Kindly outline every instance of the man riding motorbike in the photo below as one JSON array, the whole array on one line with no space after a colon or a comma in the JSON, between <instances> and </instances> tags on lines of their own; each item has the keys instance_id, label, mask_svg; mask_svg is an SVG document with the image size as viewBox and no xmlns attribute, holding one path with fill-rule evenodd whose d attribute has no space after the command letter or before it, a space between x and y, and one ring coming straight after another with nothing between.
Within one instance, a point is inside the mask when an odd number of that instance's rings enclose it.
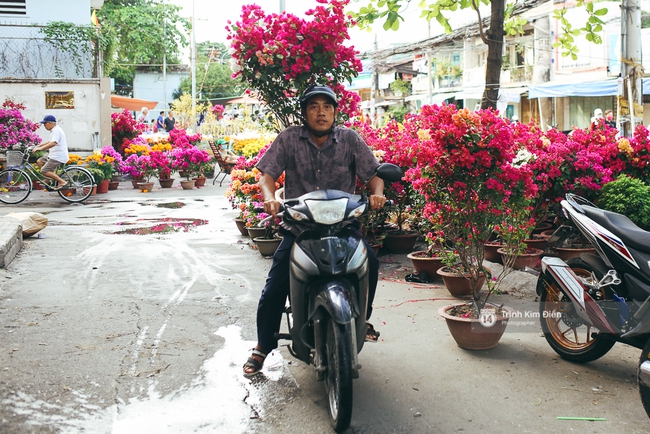
<instances>
[{"instance_id":1,"label":"man riding motorbike","mask_svg":"<svg viewBox=\"0 0 650 434\"><path fill-rule=\"evenodd\" d=\"M327 86L316 85L308 87L299 99L304 126L289 126L279 134L256 166L262 173L259 183L264 199L264 211L274 216L280 211L281 204L275 198L275 182L281 174L285 173L284 198L295 198L316 190L333 189L354 193L357 179L363 183L368 182L370 208L374 210L381 209L385 203L383 180L374 175L379 163L361 137L351 129L335 126L338 109L337 97L333 90ZM260 298L257 311L257 344L244 366L244 375L250 377L260 373L267 354L278 346L275 334L279 332L281 320L289 290L289 269L291 248L301 231L299 226L283 221L280 230L284 237L273 258L273 262ZM377 286L379 262L368 242L364 239L368 252L369 278L368 320L372 310L372 303ZM380 334L368 323L368 339L375 341Z\"/></svg>"}]
</instances>

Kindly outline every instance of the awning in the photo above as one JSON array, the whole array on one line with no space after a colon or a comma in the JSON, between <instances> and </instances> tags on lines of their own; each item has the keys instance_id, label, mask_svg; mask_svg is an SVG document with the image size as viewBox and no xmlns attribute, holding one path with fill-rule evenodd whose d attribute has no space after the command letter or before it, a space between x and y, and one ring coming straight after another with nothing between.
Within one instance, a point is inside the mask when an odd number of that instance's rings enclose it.
<instances>
[{"instance_id":1,"label":"awning","mask_svg":"<svg viewBox=\"0 0 650 434\"><path fill-rule=\"evenodd\" d=\"M125 109L135 111L140 111L142 107L146 107L151 110L157 106L158 102L150 101L141 99L131 98L115 95L111 95L111 106Z\"/></svg>"},{"instance_id":2,"label":"awning","mask_svg":"<svg viewBox=\"0 0 650 434\"><path fill-rule=\"evenodd\" d=\"M618 95L618 87L617 78L598 81L566 83L562 84L554 83L548 83L535 86L528 86L529 94L528 99L544 97L572 97L570 96L585 97L614 96ZM650 78L643 78L643 94L650 94Z\"/></svg>"},{"instance_id":3,"label":"awning","mask_svg":"<svg viewBox=\"0 0 650 434\"><path fill-rule=\"evenodd\" d=\"M528 87L512 87L510 88L500 88L499 93L499 100L503 102L510 102L519 103L521 99L521 94L528 92Z\"/></svg>"},{"instance_id":4,"label":"awning","mask_svg":"<svg viewBox=\"0 0 650 434\"><path fill-rule=\"evenodd\" d=\"M375 103L375 107L387 106L392 105L398 104L398 102L396 101L383 101Z\"/></svg>"},{"instance_id":5,"label":"awning","mask_svg":"<svg viewBox=\"0 0 650 434\"><path fill-rule=\"evenodd\" d=\"M420 100L424 104L439 104L446 100L454 97L458 92L443 92L441 93L432 94L430 99L428 94L417 94L409 96L404 99L407 101Z\"/></svg>"},{"instance_id":6,"label":"awning","mask_svg":"<svg viewBox=\"0 0 650 434\"><path fill-rule=\"evenodd\" d=\"M455 99L458 100L476 99L481 100L484 92L484 87L480 88L472 88L466 89L460 92L455 94Z\"/></svg>"},{"instance_id":7,"label":"awning","mask_svg":"<svg viewBox=\"0 0 650 434\"><path fill-rule=\"evenodd\" d=\"M263 103L260 100L253 98L247 95L242 95L244 96L234 98L230 100L227 101L226 104L242 104L255 105L259 105Z\"/></svg>"}]
</instances>

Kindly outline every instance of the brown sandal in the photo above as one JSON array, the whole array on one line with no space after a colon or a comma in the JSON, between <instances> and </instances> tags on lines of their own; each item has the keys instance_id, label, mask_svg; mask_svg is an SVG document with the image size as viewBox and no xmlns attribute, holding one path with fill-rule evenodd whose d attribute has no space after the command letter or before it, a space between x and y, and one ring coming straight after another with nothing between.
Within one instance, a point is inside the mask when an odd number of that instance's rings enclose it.
<instances>
[{"instance_id":1,"label":"brown sandal","mask_svg":"<svg viewBox=\"0 0 650 434\"><path fill-rule=\"evenodd\" d=\"M260 372L263 367L264 362L267 354L257 349L253 349L251 357L248 358L247 361L243 366L244 371L243 375L248 378L248 377L252 377L256 375ZM252 356L257 356L261 358L261 361L260 361ZM247 368L254 369L250 372L247 372Z\"/></svg>"}]
</instances>

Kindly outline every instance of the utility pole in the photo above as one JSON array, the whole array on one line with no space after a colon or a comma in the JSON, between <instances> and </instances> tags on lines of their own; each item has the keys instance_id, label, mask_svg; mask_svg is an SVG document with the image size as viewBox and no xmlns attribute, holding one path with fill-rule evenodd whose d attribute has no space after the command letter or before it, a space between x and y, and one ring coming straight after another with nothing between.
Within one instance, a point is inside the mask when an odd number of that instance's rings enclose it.
<instances>
[{"instance_id":1,"label":"utility pole","mask_svg":"<svg viewBox=\"0 0 650 434\"><path fill-rule=\"evenodd\" d=\"M191 92L191 100L192 104L191 111L191 127L193 131L196 129L196 54L195 31L195 0L192 1L191 38L191 83L192 87Z\"/></svg>"},{"instance_id":2,"label":"utility pole","mask_svg":"<svg viewBox=\"0 0 650 434\"><path fill-rule=\"evenodd\" d=\"M286 8L285 7L285 0L280 0L279 3L279 10L280 14L284 12L285 12Z\"/></svg>"},{"instance_id":3,"label":"utility pole","mask_svg":"<svg viewBox=\"0 0 650 434\"><path fill-rule=\"evenodd\" d=\"M620 123L621 136L633 136L635 125L643 122L643 94L642 83L643 71L641 51L642 47L641 36L641 9L639 0L622 0L621 15L621 76L623 82L619 89L617 125ZM625 110L626 104L630 109Z\"/></svg>"},{"instance_id":4,"label":"utility pole","mask_svg":"<svg viewBox=\"0 0 650 434\"><path fill-rule=\"evenodd\" d=\"M166 47L167 47L165 42L166 38L166 24L165 13L164 0L163 1L163 42L162 40L163 48L163 92L164 112L165 118L167 115L167 111L168 107L167 102L167 92L166 87L167 79L166 74L167 70L166 59Z\"/></svg>"}]
</instances>

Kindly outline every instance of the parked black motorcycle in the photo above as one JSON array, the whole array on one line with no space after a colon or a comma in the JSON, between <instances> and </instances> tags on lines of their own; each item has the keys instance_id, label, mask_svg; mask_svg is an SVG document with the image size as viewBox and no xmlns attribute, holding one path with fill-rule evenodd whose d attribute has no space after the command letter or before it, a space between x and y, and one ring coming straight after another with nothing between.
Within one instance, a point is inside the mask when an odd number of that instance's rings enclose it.
<instances>
[{"instance_id":1,"label":"parked black motorcycle","mask_svg":"<svg viewBox=\"0 0 650 434\"><path fill-rule=\"evenodd\" d=\"M596 250L597 254L585 254L565 262L558 258L546 257L542 258L542 270L537 285L537 292L540 297L540 321L547 342L562 358L575 362L587 362L595 360L606 354L617 341L643 349L639 363L638 375L640 394L646 412L650 415L650 233L639 228L626 216L600 209L584 198L568 193L561 203L563 213L571 221L571 226L561 226L548 241L550 245L558 246L577 229Z\"/></svg>"},{"instance_id":2,"label":"parked black motorcycle","mask_svg":"<svg viewBox=\"0 0 650 434\"><path fill-rule=\"evenodd\" d=\"M283 218L308 228L297 237L291 252L290 279L290 307L286 309L289 334L278 334L277 338L291 340L293 344L289 348L293 356L314 366L318 381L324 381L329 399L330 421L336 432L348 429L351 420L353 399L352 379L359 377L358 355L364 344L367 331L366 318L368 304L369 276L366 247L358 233L349 224L369 211L369 204L364 185L360 196L336 190L319 190L294 199L285 200L283 204ZM381 164L377 170L377 176L389 182L396 182L404 175L399 167L391 164Z\"/></svg>"}]
</instances>

